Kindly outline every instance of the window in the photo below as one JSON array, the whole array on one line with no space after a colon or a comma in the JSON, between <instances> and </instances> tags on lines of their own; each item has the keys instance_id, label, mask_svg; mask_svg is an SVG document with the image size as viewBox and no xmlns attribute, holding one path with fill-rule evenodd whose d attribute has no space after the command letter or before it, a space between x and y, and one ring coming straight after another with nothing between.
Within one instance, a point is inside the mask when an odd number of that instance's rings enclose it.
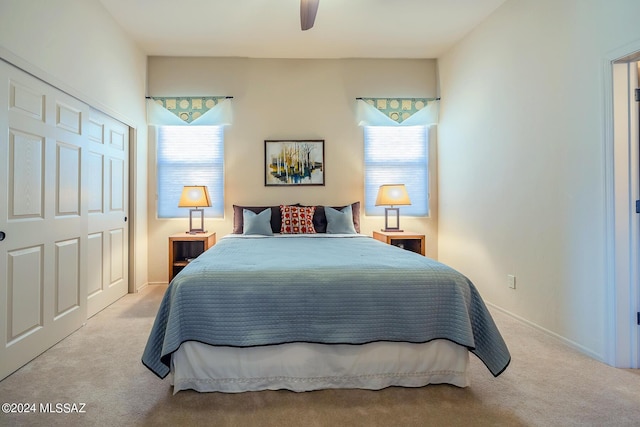
<instances>
[{"instance_id":1,"label":"window","mask_svg":"<svg viewBox=\"0 0 640 427\"><path fill-rule=\"evenodd\" d=\"M383 184L405 184L412 203L410 206L401 206L401 212L402 216L427 216L429 212L428 200L429 196L428 169L428 126L364 126L365 195L365 215L384 215L384 206L375 207L375 202L379 186Z\"/></svg>"},{"instance_id":2,"label":"window","mask_svg":"<svg viewBox=\"0 0 640 427\"><path fill-rule=\"evenodd\" d=\"M205 208L206 216L211 217L223 217L224 211L224 139L223 126L159 126L157 138L157 214L159 218L177 218L188 217L190 209L178 208L178 203L184 185L207 185L212 204L212 208Z\"/></svg>"}]
</instances>

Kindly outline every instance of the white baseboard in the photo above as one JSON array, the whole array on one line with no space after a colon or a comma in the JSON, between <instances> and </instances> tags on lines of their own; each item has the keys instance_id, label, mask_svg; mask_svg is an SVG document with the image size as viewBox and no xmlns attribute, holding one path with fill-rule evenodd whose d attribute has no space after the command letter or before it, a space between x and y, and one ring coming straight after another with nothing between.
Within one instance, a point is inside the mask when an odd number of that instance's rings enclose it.
<instances>
[{"instance_id":1,"label":"white baseboard","mask_svg":"<svg viewBox=\"0 0 640 427\"><path fill-rule=\"evenodd\" d=\"M147 288L149 284L150 283L146 282L135 289L135 293L138 293L142 291L146 288Z\"/></svg>"},{"instance_id":2,"label":"white baseboard","mask_svg":"<svg viewBox=\"0 0 640 427\"><path fill-rule=\"evenodd\" d=\"M554 338L585 355L601 362L606 363L605 358L600 354L596 353L589 349L571 340L545 328L535 323L521 317L503 308L489 302L485 302L487 306L497 310L528 326Z\"/></svg>"},{"instance_id":3,"label":"white baseboard","mask_svg":"<svg viewBox=\"0 0 640 427\"><path fill-rule=\"evenodd\" d=\"M152 286L168 286L168 282L148 282L147 285Z\"/></svg>"},{"instance_id":4,"label":"white baseboard","mask_svg":"<svg viewBox=\"0 0 640 427\"><path fill-rule=\"evenodd\" d=\"M157 286L168 286L168 283L166 282L146 282L135 290L135 293L138 293L150 287Z\"/></svg>"}]
</instances>

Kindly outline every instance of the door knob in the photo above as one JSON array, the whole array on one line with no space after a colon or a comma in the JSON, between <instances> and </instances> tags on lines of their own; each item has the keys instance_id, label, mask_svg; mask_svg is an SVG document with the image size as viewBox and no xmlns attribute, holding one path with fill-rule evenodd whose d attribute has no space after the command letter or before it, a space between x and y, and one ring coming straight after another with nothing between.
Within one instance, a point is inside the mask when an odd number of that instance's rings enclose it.
<instances>
[{"instance_id":1,"label":"door knob","mask_svg":"<svg viewBox=\"0 0 640 427\"><path fill-rule=\"evenodd\" d=\"M6 235L6 233L1 231L0 232L0 241L3 241L5 239Z\"/></svg>"}]
</instances>

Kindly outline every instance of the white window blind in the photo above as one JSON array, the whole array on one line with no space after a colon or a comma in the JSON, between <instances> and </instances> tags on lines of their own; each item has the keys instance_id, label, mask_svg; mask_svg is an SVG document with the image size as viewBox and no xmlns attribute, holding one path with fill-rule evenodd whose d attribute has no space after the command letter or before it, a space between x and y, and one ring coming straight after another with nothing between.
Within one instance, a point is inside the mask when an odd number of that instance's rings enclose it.
<instances>
[{"instance_id":1,"label":"white window blind","mask_svg":"<svg viewBox=\"0 0 640 427\"><path fill-rule=\"evenodd\" d=\"M427 216L429 212L428 200L429 196L428 169L428 130L426 126L364 126L365 195L365 215L384 215L384 206L375 207L375 202L379 186L385 184L405 184L412 204L400 207L402 216Z\"/></svg>"},{"instance_id":2,"label":"white window blind","mask_svg":"<svg viewBox=\"0 0 640 427\"><path fill-rule=\"evenodd\" d=\"M205 208L205 217L223 217L224 211L224 137L223 126L159 126L157 138L157 214L159 218L181 218L189 216L189 209L178 208L178 202L184 185L207 185L213 207Z\"/></svg>"}]
</instances>

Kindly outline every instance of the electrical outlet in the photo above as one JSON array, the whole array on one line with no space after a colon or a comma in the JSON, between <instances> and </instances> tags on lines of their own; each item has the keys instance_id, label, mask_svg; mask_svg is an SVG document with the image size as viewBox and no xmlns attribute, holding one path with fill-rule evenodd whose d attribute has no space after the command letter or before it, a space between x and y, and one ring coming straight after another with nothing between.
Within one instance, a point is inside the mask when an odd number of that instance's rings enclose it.
<instances>
[{"instance_id":1,"label":"electrical outlet","mask_svg":"<svg viewBox=\"0 0 640 427\"><path fill-rule=\"evenodd\" d=\"M508 284L509 288L514 289L516 288L516 279L514 275L507 275L508 280Z\"/></svg>"}]
</instances>

